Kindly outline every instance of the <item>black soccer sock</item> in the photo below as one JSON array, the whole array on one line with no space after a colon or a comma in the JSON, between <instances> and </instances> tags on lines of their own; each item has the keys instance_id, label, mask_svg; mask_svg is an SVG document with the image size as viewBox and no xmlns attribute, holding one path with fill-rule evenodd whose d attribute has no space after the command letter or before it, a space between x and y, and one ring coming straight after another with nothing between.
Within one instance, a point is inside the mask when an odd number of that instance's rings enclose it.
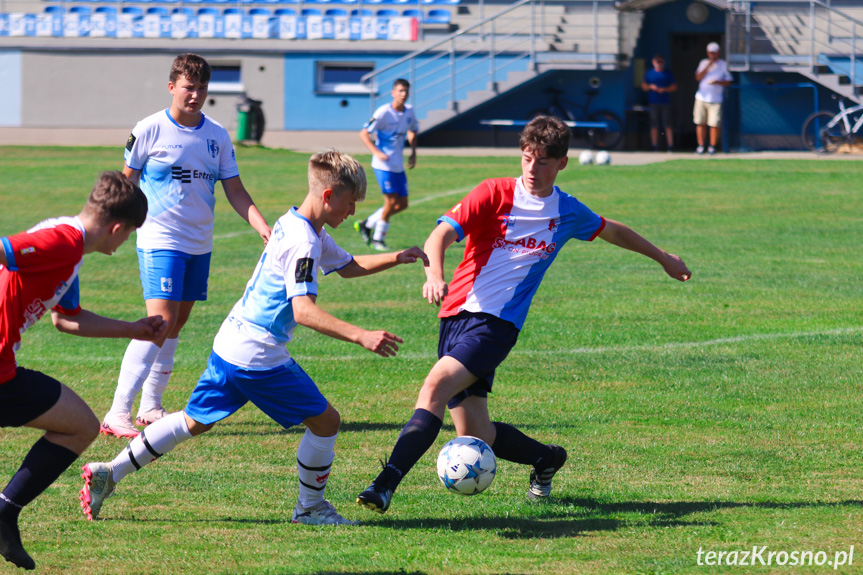
<instances>
[{"instance_id":1,"label":"black soccer sock","mask_svg":"<svg viewBox=\"0 0 863 575\"><path fill-rule=\"evenodd\" d=\"M442 420L432 413L424 409L416 409L413 415L404 427L394 447L385 469L376 479L376 483L384 481L390 490L394 490L403 478L433 444L442 426Z\"/></svg>"},{"instance_id":2,"label":"black soccer sock","mask_svg":"<svg viewBox=\"0 0 863 575\"><path fill-rule=\"evenodd\" d=\"M497 457L512 462L540 467L543 463L553 460L553 454L549 447L530 437L509 424L498 422L493 423L496 430L496 439L491 447Z\"/></svg>"},{"instance_id":3,"label":"black soccer sock","mask_svg":"<svg viewBox=\"0 0 863 575\"><path fill-rule=\"evenodd\" d=\"M35 443L25 458L20 468L0 495L0 518L10 521L16 520L21 509L32 501L45 490L78 458L78 454L68 449L47 440L43 437Z\"/></svg>"}]
</instances>

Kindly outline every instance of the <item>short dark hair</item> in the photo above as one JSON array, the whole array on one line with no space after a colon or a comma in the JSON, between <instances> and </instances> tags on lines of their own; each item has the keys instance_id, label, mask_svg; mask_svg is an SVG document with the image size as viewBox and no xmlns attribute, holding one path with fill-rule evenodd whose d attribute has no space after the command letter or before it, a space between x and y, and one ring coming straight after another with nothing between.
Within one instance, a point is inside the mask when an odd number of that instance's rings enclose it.
<instances>
[{"instance_id":1,"label":"short dark hair","mask_svg":"<svg viewBox=\"0 0 863 575\"><path fill-rule=\"evenodd\" d=\"M657 54L653 56L652 60L658 60L664 62L665 62L665 58L661 54Z\"/></svg>"},{"instance_id":2,"label":"short dark hair","mask_svg":"<svg viewBox=\"0 0 863 575\"><path fill-rule=\"evenodd\" d=\"M393 82L393 89L394 89L399 86L402 86L406 88L406 89L410 89L410 84L408 80L401 78L397 79Z\"/></svg>"},{"instance_id":3,"label":"short dark hair","mask_svg":"<svg viewBox=\"0 0 863 575\"><path fill-rule=\"evenodd\" d=\"M183 76L188 80L198 82L202 84L209 84L212 70L208 62L202 57L196 54L190 53L185 53L177 56L174 60L171 69L169 78L171 83L176 83L179 78Z\"/></svg>"},{"instance_id":4,"label":"short dark hair","mask_svg":"<svg viewBox=\"0 0 863 575\"><path fill-rule=\"evenodd\" d=\"M128 227L139 228L145 221L148 209L148 204L146 196L138 186L119 171L104 171L100 176L95 184L84 208L84 212L95 218L102 224L119 222Z\"/></svg>"},{"instance_id":5,"label":"short dark hair","mask_svg":"<svg viewBox=\"0 0 863 575\"><path fill-rule=\"evenodd\" d=\"M564 121L557 117L544 115L536 117L526 125L520 136L520 149L536 152L544 152L547 157L559 159L567 156L572 135L571 130Z\"/></svg>"}]
</instances>

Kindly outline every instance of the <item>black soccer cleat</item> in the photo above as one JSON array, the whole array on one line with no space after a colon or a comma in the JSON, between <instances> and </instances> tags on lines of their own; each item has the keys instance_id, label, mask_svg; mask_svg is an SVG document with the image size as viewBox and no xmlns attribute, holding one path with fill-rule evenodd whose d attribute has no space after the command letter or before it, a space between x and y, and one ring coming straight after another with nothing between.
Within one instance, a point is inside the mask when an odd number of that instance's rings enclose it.
<instances>
[{"instance_id":1,"label":"black soccer cleat","mask_svg":"<svg viewBox=\"0 0 863 575\"><path fill-rule=\"evenodd\" d=\"M25 550L21 541L17 523L9 523L5 521L0 521L0 554L8 561L20 568L31 570L35 569L36 563Z\"/></svg>"},{"instance_id":2,"label":"black soccer cleat","mask_svg":"<svg viewBox=\"0 0 863 575\"><path fill-rule=\"evenodd\" d=\"M359 494L356 500L358 504L383 515L388 509L393 496L393 490L385 487L381 488L372 483L368 489Z\"/></svg>"},{"instance_id":3,"label":"black soccer cleat","mask_svg":"<svg viewBox=\"0 0 863 575\"><path fill-rule=\"evenodd\" d=\"M354 222L353 226L356 231L360 234L364 242L368 245L370 244L372 239L371 232L366 226L366 220L359 220Z\"/></svg>"},{"instance_id":4,"label":"black soccer cleat","mask_svg":"<svg viewBox=\"0 0 863 575\"><path fill-rule=\"evenodd\" d=\"M552 487L551 483L554 476L563 466L567 459L567 452L563 447L556 445L547 446L552 450L554 465L541 469L533 468L530 477L530 486L527 495L528 499L535 501L545 500L549 497Z\"/></svg>"}]
</instances>

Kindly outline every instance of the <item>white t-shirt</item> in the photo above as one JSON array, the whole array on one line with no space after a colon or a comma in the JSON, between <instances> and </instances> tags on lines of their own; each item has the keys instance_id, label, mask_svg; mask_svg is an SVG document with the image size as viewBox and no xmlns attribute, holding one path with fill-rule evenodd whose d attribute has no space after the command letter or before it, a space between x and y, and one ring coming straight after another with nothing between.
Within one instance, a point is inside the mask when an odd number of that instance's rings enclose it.
<instances>
[{"instance_id":1,"label":"white t-shirt","mask_svg":"<svg viewBox=\"0 0 863 575\"><path fill-rule=\"evenodd\" d=\"M375 133L375 146L388 156L388 161L384 162L375 157L371 160L373 169L396 173L401 173L405 171L403 153L407 131L418 132L419 128L413 109L410 105L405 104L405 109L401 112L396 111L390 103L378 108L371 119L363 127L370 133Z\"/></svg>"},{"instance_id":2,"label":"white t-shirt","mask_svg":"<svg viewBox=\"0 0 863 575\"><path fill-rule=\"evenodd\" d=\"M213 347L214 352L229 363L247 369L269 369L283 365L291 359L286 347L297 324L293 315L292 298L305 295L318 295L317 275L319 270L327 274L345 267L353 260L352 256L339 247L323 228L318 235L309 221L293 208L282 216L273 227L270 239L241 299L236 303L216 335Z\"/></svg>"},{"instance_id":3,"label":"white t-shirt","mask_svg":"<svg viewBox=\"0 0 863 575\"><path fill-rule=\"evenodd\" d=\"M696 94L696 99L709 103L721 103L723 100L724 86L711 83L715 81L730 81L733 79L727 68L727 63L721 59L717 59L710 70L705 75L700 82L698 90ZM710 59L703 59L700 63L695 74L702 72L710 63Z\"/></svg>"},{"instance_id":4,"label":"white t-shirt","mask_svg":"<svg viewBox=\"0 0 863 575\"><path fill-rule=\"evenodd\" d=\"M164 110L145 118L136 125L128 141L124 154L126 166L141 171L140 186L147 197L149 205L147 219L137 233L137 246L142 249L169 249L197 255L211 252L213 230L216 181L237 177L239 173L230 136L220 124L203 115L200 124L195 127L181 126Z\"/></svg>"}]
</instances>

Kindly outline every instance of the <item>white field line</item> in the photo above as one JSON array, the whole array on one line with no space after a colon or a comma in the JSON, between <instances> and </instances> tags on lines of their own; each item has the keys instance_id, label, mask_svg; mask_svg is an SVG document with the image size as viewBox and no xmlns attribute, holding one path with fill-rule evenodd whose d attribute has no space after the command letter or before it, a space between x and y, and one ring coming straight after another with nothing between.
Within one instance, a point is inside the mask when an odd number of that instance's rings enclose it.
<instances>
[{"instance_id":1,"label":"white field line","mask_svg":"<svg viewBox=\"0 0 863 575\"><path fill-rule=\"evenodd\" d=\"M414 200L410 200L410 205L416 205L425 203L449 196L458 195L463 195L470 191L473 188L462 188L458 189L450 190L422 197ZM222 234L214 234L213 238L215 242L217 240L227 239L248 234L258 234L253 229L250 228L239 231Z\"/></svg>"},{"instance_id":2,"label":"white field line","mask_svg":"<svg viewBox=\"0 0 863 575\"><path fill-rule=\"evenodd\" d=\"M637 352L662 352L680 349L687 349L748 342L826 336L842 336L863 333L863 326L826 330L785 333L757 334L720 338L709 340L689 342L670 342L662 344L655 344L620 346L581 347L565 349L529 349L523 350L515 349L508 355L532 357ZM370 357L365 355L331 356L315 356L293 355L295 359L302 361L353 361ZM437 359L436 353L404 353L397 356L404 359Z\"/></svg>"}]
</instances>

